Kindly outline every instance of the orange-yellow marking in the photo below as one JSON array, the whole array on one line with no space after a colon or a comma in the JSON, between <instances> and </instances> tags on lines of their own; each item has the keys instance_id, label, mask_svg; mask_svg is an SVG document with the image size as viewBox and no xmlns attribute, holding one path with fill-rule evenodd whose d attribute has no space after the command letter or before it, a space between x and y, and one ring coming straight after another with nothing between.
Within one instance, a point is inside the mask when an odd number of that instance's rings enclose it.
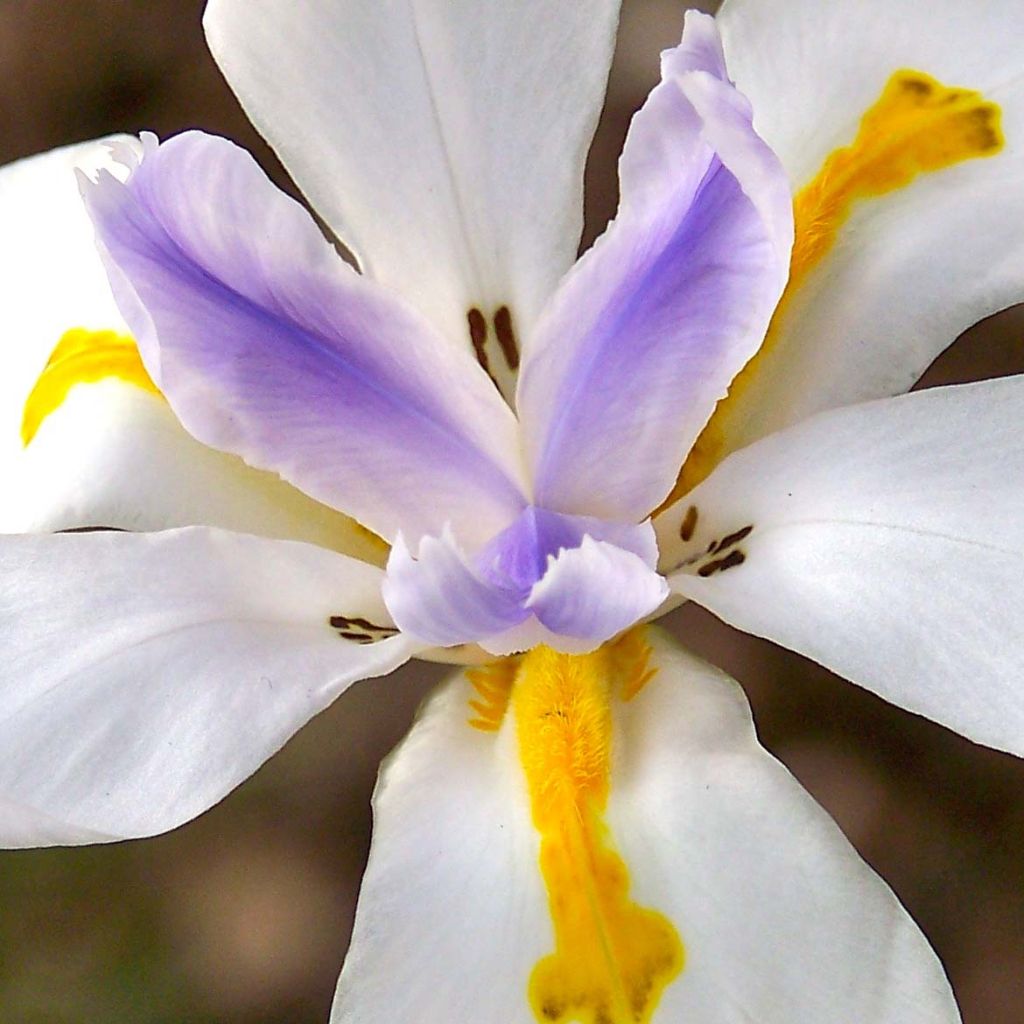
<instances>
[{"instance_id":1,"label":"orange-yellow marking","mask_svg":"<svg viewBox=\"0 0 1024 1024\"><path fill-rule=\"evenodd\" d=\"M71 388L76 384L96 382L108 378L117 378L155 394L160 393L144 368L134 340L111 330L91 331L81 328L75 328L66 332L59 341L25 403L21 427L22 442L26 447L31 442L44 420L62 404Z\"/></svg>"},{"instance_id":2,"label":"orange-yellow marking","mask_svg":"<svg viewBox=\"0 0 1024 1024\"><path fill-rule=\"evenodd\" d=\"M781 333L780 326L792 298L836 242L856 204L905 187L921 174L938 171L970 159L995 155L1004 147L1000 108L974 90L946 86L924 72L904 69L893 73L878 99L864 115L854 142L830 153L814 179L797 193L794 202L795 236L789 280L761 349L734 381L727 397L720 403L682 468L677 484L663 508L699 484L730 450L730 437L737 415L747 411L742 406L751 383L762 370L765 354L773 350Z\"/></svg>"},{"instance_id":3,"label":"orange-yellow marking","mask_svg":"<svg viewBox=\"0 0 1024 1024\"><path fill-rule=\"evenodd\" d=\"M25 402L20 430L23 446L28 447L47 417L58 409L74 386L114 378L133 385L160 397L161 393L146 371L134 339L111 330L92 331L82 328L72 328L62 335ZM384 539L354 520L348 520L351 526L370 546L371 552L361 557L383 564L391 547Z\"/></svg>"},{"instance_id":4,"label":"orange-yellow marking","mask_svg":"<svg viewBox=\"0 0 1024 1024\"><path fill-rule=\"evenodd\" d=\"M469 705L477 715L467 721L469 725L479 730L496 732L500 729L507 711L515 678L519 668L520 658L510 657L493 663L468 670L465 674L479 697L469 701Z\"/></svg>"},{"instance_id":5,"label":"orange-yellow marking","mask_svg":"<svg viewBox=\"0 0 1024 1024\"><path fill-rule=\"evenodd\" d=\"M629 631L608 645L608 654L611 661L614 677L620 685L620 698L625 701L632 700L656 674L657 669L650 665L652 650L646 639L646 632L641 626Z\"/></svg>"},{"instance_id":6,"label":"orange-yellow marking","mask_svg":"<svg viewBox=\"0 0 1024 1024\"><path fill-rule=\"evenodd\" d=\"M554 929L555 950L537 963L527 985L529 1001L537 1020L546 1024L649 1024L665 987L681 972L684 960L683 944L671 922L657 911L639 906L629 898L630 880L626 864L614 849L612 837L603 819L610 788L613 702L635 694L650 677L649 650L639 631L633 637L587 655L571 656L541 646L522 656L511 697L520 754L530 796L533 822L541 837L540 861Z\"/></svg>"}]
</instances>

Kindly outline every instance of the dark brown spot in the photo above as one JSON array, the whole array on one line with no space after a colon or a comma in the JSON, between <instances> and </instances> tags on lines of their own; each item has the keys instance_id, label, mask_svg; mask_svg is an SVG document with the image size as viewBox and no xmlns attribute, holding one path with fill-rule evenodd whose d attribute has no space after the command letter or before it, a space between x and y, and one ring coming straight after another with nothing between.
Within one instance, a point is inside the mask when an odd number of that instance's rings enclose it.
<instances>
[{"instance_id":1,"label":"dark brown spot","mask_svg":"<svg viewBox=\"0 0 1024 1024\"><path fill-rule=\"evenodd\" d=\"M698 575L706 578L718 572L722 572L745 563L745 555L742 551L734 550L723 558L717 559L702 566L698 571Z\"/></svg>"},{"instance_id":2,"label":"dark brown spot","mask_svg":"<svg viewBox=\"0 0 1024 1024\"><path fill-rule=\"evenodd\" d=\"M474 307L467 312L467 320L470 337L477 360L483 369L490 374L489 361L485 349L488 330L486 319L480 310Z\"/></svg>"},{"instance_id":3,"label":"dark brown spot","mask_svg":"<svg viewBox=\"0 0 1024 1024\"><path fill-rule=\"evenodd\" d=\"M81 534L99 532L129 532L122 528L107 526L82 526L80 527L68 528L56 531L55 532L61 534Z\"/></svg>"},{"instance_id":4,"label":"dark brown spot","mask_svg":"<svg viewBox=\"0 0 1024 1024\"><path fill-rule=\"evenodd\" d=\"M696 506L690 505L682 521L680 529L680 537L686 543L692 539L698 520L698 510Z\"/></svg>"},{"instance_id":5,"label":"dark brown spot","mask_svg":"<svg viewBox=\"0 0 1024 1024\"><path fill-rule=\"evenodd\" d=\"M391 627L383 627L376 625L363 617L351 617L336 615L330 617L330 623L335 629L348 628L352 626L358 626L375 631L387 629Z\"/></svg>"},{"instance_id":6,"label":"dark brown spot","mask_svg":"<svg viewBox=\"0 0 1024 1024\"><path fill-rule=\"evenodd\" d=\"M497 339L505 360L510 370L516 370L519 365L519 352L510 311L507 306L501 306L494 315L494 323Z\"/></svg>"},{"instance_id":7,"label":"dark brown spot","mask_svg":"<svg viewBox=\"0 0 1024 1024\"><path fill-rule=\"evenodd\" d=\"M332 628L338 631L342 638L365 644L378 642L398 634L398 630L394 627L377 625L364 618L335 615L329 617L329 623Z\"/></svg>"},{"instance_id":8,"label":"dark brown spot","mask_svg":"<svg viewBox=\"0 0 1024 1024\"><path fill-rule=\"evenodd\" d=\"M1001 140L998 132L995 127L996 117L995 111L989 107L979 107L965 114L971 134L971 140L976 147L983 151L990 151L999 149L1001 145Z\"/></svg>"},{"instance_id":9,"label":"dark brown spot","mask_svg":"<svg viewBox=\"0 0 1024 1024\"><path fill-rule=\"evenodd\" d=\"M933 90L930 83L920 78L907 76L901 80L901 87L904 92L912 95L923 97L930 95Z\"/></svg>"},{"instance_id":10,"label":"dark brown spot","mask_svg":"<svg viewBox=\"0 0 1024 1024\"><path fill-rule=\"evenodd\" d=\"M753 525L749 525L724 537L714 546L712 553L720 552L734 545L747 537L753 531Z\"/></svg>"}]
</instances>

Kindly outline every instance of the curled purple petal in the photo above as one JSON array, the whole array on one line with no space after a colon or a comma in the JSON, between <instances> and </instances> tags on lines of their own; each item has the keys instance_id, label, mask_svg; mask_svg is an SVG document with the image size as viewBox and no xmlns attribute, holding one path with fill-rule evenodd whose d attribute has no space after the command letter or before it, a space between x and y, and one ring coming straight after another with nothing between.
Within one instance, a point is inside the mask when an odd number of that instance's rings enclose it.
<instances>
[{"instance_id":1,"label":"curled purple petal","mask_svg":"<svg viewBox=\"0 0 1024 1024\"><path fill-rule=\"evenodd\" d=\"M461 537L481 542L511 521L525 504L514 417L470 355L436 337L430 325L376 284L358 275L337 256L303 208L274 187L247 153L225 140L191 131L160 145L147 137L143 159L123 185L107 174L84 188L118 302L137 339L147 367L187 429L202 442L239 455L257 467L274 470L312 496L346 512L390 540L400 529L413 541L452 522Z\"/></svg>"},{"instance_id":2,"label":"curled purple petal","mask_svg":"<svg viewBox=\"0 0 1024 1024\"><path fill-rule=\"evenodd\" d=\"M661 54L663 78L682 75L692 71L705 71L724 83L729 81L723 44L716 25L714 17L692 9L686 12L684 33L679 45Z\"/></svg>"},{"instance_id":3,"label":"curled purple petal","mask_svg":"<svg viewBox=\"0 0 1024 1024\"><path fill-rule=\"evenodd\" d=\"M547 571L534 588L526 604L544 626L555 634L590 642L588 649L592 649L651 613L663 603L669 592L666 582L637 555L608 542L598 541L586 536L579 547L563 551L551 559Z\"/></svg>"},{"instance_id":4,"label":"curled purple petal","mask_svg":"<svg viewBox=\"0 0 1024 1024\"><path fill-rule=\"evenodd\" d=\"M387 575L382 588L385 603L400 629L428 644L447 647L476 641L482 637L501 633L523 622L529 615L515 595L481 578L457 546L449 528L439 537L425 537L421 539L416 557L412 555L402 535L396 536L387 567Z\"/></svg>"},{"instance_id":5,"label":"curled purple petal","mask_svg":"<svg viewBox=\"0 0 1024 1024\"><path fill-rule=\"evenodd\" d=\"M561 512L636 522L646 517L669 492L684 458L734 376L759 347L787 276L792 232L791 196L783 168L751 127L748 104L726 80L708 21L689 17L681 53L665 57L664 78L632 123L621 163L622 202L616 221L567 277L549 305L525 351L517 398L536 503Z\"/></svg>"},{"instance_id":6,"label":"curled purple petal","mask_svg":"<svg viewBox=\"0 0 1024 1024\"><path fill-rule=\"evenodd\" d=\"M475 563L482 575L496 585L526 597L547 570L549 559L558 556L561 551L579 547L586 536L611 543L638 556L652 569L657 565L658 549L654 530L650 523L636 524L615 523L584 516L569 516L530 506L504 531L492 540L475 558Z\"/></svg>"},{"instance_id":7,"label":"curled purple petal","mask_svg":"<svg viewBox=\"0 0 1024 1024\"><path fill-rule=\"evenodd\" d=\"M462 553L449 529L440 538L423 537L415 557L399 537L393 548L382 593L399 629L427 643L442 646L476 642L492 653L505 654L544 643L576 654L593 648L654 610L668 594L664 580L656 573L657 549L652 524L629 525L561 515L532 507L472 557Z\"/></svg>"}]
</instances>

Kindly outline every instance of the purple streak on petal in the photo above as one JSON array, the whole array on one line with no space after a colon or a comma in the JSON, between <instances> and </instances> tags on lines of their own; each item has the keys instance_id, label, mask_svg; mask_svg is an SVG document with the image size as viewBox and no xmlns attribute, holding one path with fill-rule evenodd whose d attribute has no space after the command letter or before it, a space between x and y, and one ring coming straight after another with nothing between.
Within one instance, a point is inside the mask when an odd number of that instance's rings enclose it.
<instances>
[{"instance_id":1,"label":"purple streak on petal","mask_svg":"<svg viewBox=\"0 0 1024 1024\"><path fill-rule=\"evenodd\" d=\"M792 232L791 196L782 166L751 128L747 103L728 83L702 69L675 75L673 55L665 58L666 77L634 119L621 162L622 200L617 220L565 280L541 320L525 354L517 400L537 503L562 512L587 514L623 521L644 519L669 491L684 457L733 378L759 346L786 279ZM705 21L690 20L685 41L696 64L709 61Z\"/></svg>"},{"instance_id":2,"label":"purple streak on petal","mask_svg":"<svg viewBox=\"0 0 1024 1024\"><path fill-rule=\"evenodd\" d=\"M544 626L554 633L575 638L595 641L594 646L612 637L652 612L667 598L669 591L665 580L634 553L587 536L579 547L564 551L550 559L546 573L535 586L526 604Z\"/></svg>"},{"instance_id":3,"label":"purple streak on petal","mask_svg":"<svg viewBox=\"0 0 1024 1024\"><path fill-rule=\"evenodd\" d=\"M240 455L253 465L274 470L311 495L346 512L389 539L401 530L413 541L451 521L466 541L481 542L509 523L524 505L514 418L470 355L436 337L427 323L379 286L359 276L338 257L304 209L275 188L246 153L225 140L191 131L159 146L147 138L144 157L124 186L108 174L84 188L119 304L140 345L144 360L186 428L203 442Z\"/></svg>"},{"instance_id":4,"label":"purple streak on petal","mask_svg":"<svg viewBox=\"0 0 1024 1024\"><path fill-rule=\"evenodd\" d=\"M446 528L441 537L424 537L420 540L417 556L413 556L401 535L395 538L387 566L387 574L382 589L385 602L399 629L430 645L445 646L474 642L482 637L501 633L523 622L529 615L515 595L480 578L457 546L450 530Z\"/></svg>"}]
</instances>

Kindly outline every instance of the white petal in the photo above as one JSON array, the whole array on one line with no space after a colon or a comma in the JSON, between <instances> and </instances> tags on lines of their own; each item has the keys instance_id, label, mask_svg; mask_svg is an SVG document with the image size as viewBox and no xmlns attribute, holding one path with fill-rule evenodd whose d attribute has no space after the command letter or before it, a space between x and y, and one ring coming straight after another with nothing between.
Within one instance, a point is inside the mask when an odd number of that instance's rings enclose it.
<instances>
[{"instance_id":1,"label":"white petal","mask_svg":"<svg viewBox=\"0 0 1024 1024\"><path fill-rule=\"evenodd\" d=\"M933 390L827 412L737 452L657 523L664 559L696 559L669 578L674 590L703 604L732 625L791 647L897 704L945 724L976 741L1024 755L1024 518L1020 515L1024 493L1024 376ZM687 516L689 541L681 544L677 532Z\"/></svg>"},{"instance_id":2,"label":"white petal","mask_svg":"<svg viewBox=\"0 0 1024 1024\"><path fill-rule=\"evenodd\" d=\"M379 595L381 572L375 568L311 546L201 529L142 535L112 534L0 537L0 627L5 660L0 701L0 844L16 846L118 839L162 832L196 816L252 773L300 727L354 681L390 671L409 657L412 644L394 633ZM347 623L331 616L369 621Z\"/></svg>"},{"instance_id":3,"label":"white petal","mask_svg":"<svg viewBox=\"0 0 1024 1024\"><path fill-rule=\"evenodd\" d=\"M722 455L816 411L906 391L936 356L970 325L1022 298L1021 271L1024 252L1024 73L1019 42L1024 32L1024 6L1015 0L968 4L953 0L905 0L896 16L887 0L827 3L816 0L727 0L718 18L731 74L753 103L756 127L781 158L796 193L815 178L829 154L853 142L861 118L876 101L893 73L904 68L923 72L947 86L977 91L1000 106L1005 146L997 155L970 159L918 175L909 184L855 202L833 245L787 298L764 353L729 416L720 418ZM879 131L878 145L891 141L893 132ZM802 251L799 229L794 253Z\"/></svg>"},{"instance_id":4,"label":"white petal","mask_svg":"<svg viewBox=\"0 0 1024 1024\"><path fill-rule=\"evenodd\" d=\"M759 745L743 692L728 677L668 641L654 639L658 674L621 712L619 737L625 763L610 796L608 820L631 872L635 897L641 904L656 907L676 923L688 954L680 979L668 987L652 1023L684 1021L773 1024L953 1024L960 1019L941 966L928 944L886 885L864 863L828 816L773 757Z\"/></svg>"},{"instance_id":5,"label":"white petal","mask_svg":"<svg viewBox=\"0 0 1024 1024\"><path fill-rule=\"evenodd\" d=\"M381 564L386 556L386 544L349 518L308 497L275 475L248 467L240 458L211 449L190 437L162 398L116 378L74 386L59 408L47 417L30 443L12 462L5 480L6 494L0 513L0 531L13 532L51 531L100 526L139 532L194 525L207 525L274 538L302 540Z\"/></svg>"},{"instance_id":6,"label":"white petal","mask_svg":"<svg viewBox=\"0 0 1024 1024\"><path fill-rule=\"evenodd\" d=\"M479 1024L536 1024L526 1004L526 981L535 962L548 951L550 927L543 884L537 865L539 846L519 772L514 730L486 733L470 727L472 690L461 673L437 690L422 709L410 735L383 764L374 798L374 831L369 864L363 882L355 930L331 1018L332 1024L388 1024L406 1018L419 1024L449 1024L458 1020Z\"/></svg>"},{"instance_id":7,"label":"white petal","mask_svg":"<svg viewBox=\"0 0 1024 1024\"><path fill-rule=\"evenodd\" d=\"M58 341L69 328L125 330L95 249L93 229L82 204L75 176L76 166L92 172L104 167L122 175L126 172L112 160L110 144L137 152L138 140L125 135L53 150L0 168L0 223L4 224L0 245L0 279L3 283L3 330L0 345L0 466L21 449L20 431L24 402Z\"/></svg>"},{"instance_id":8,"label":"white petal","mask_svg":"<svg viewBox=\"0 0 1024 1024\"><path fill-rule=\"evenodd\" d=\"M468 344L467 311L477 306L487 317L506 304L520 333L527 328L557 280L574 259L580 232L583 163L601 104L613 45L618 0L573 4L542 0L359 0L340 4L327 0L216 0L208 6L204 24L214 55L259 130L265 134L318 212L359 258L365 272L401 291L453 339Z\"/></svg>"},{"instance_id":9,"label":"white petal","mask_svg":"<svg viewBox=\"0 0 1024 1024\"><path fill-rule=\"evenodd\" d=\"M686 959L682 971L666 988L651 1023L757 1024L953 1024L959 1019L940 964L887 887L867 868L824 812L757 743L746 702L732 680L659 638L654 642L657 673L628 703L616 700L608 825L631 878L630 898L667 916L682 938ZM510 712L497 732L477 731L466 724L473 689L458 675L433 694L409 736L385 764L374 800L375 834L352 943L336 996L331 1024L385 1024L410 1019L419 1024L537 1024L526 998L531 971L553 949L554 941L539 861L540 847L519 765L515 723Z\"/></svg>"}]
</instances>

